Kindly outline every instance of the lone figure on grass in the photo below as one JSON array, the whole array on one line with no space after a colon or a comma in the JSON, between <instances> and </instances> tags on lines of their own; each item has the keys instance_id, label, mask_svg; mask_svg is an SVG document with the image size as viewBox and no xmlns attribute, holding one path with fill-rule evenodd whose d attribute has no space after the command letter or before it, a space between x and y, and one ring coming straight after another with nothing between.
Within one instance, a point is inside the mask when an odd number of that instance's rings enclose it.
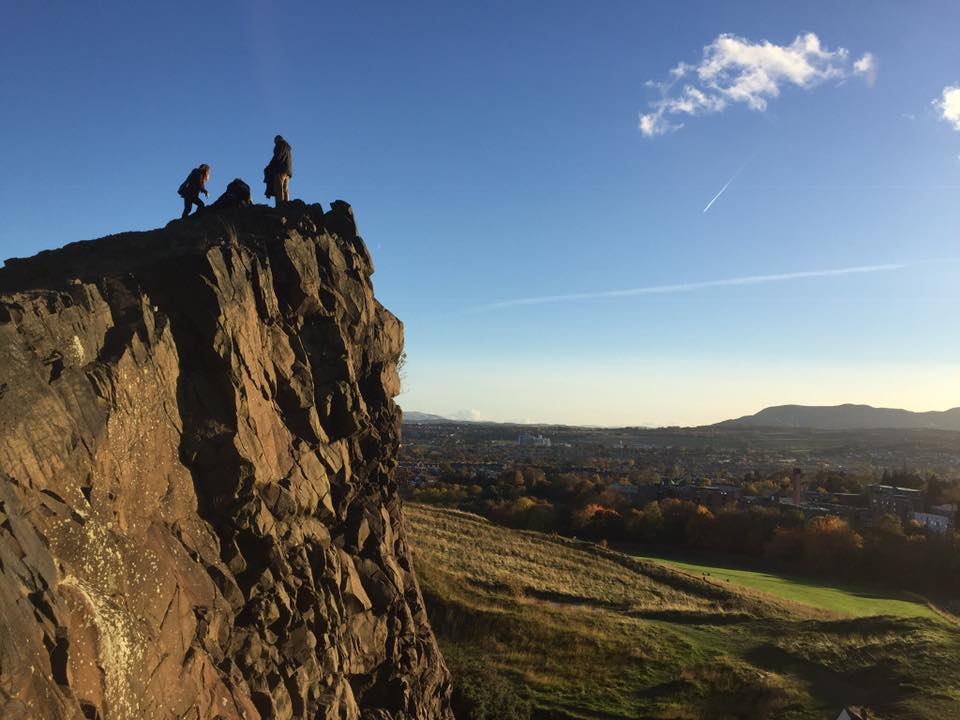
<instances>
[{"instance_id":1,"label":"lone figure on grass","mask_svg":"<svg viewBox=\"0 0 960 720\"><path fill-rule=\"evenodd\" d=\"M288 187L289 181L292 176L292 148L281 135L276 135L275 140L274 155L264 171L264 181L267 185L265 197L275 197L275 206L279 207L288 201Z\"/></svg>"},{"instance_id":2,"label":"lone figure on grass","mask_svg":"<svg viewBox=\"0 0 960 720\"><path fill-rule=\"evenodd\" d=\"M196 205L198 210L204 208L204 203L199 199L200 192L208 196L208 192L205 186L210 176L210 166L206 164L202 164L191 171L187 178L181 185L178 190L178 194L184 199L184 207L182 218L188 217L192 209L192 205Z\"/></svg>"}]
</instances>

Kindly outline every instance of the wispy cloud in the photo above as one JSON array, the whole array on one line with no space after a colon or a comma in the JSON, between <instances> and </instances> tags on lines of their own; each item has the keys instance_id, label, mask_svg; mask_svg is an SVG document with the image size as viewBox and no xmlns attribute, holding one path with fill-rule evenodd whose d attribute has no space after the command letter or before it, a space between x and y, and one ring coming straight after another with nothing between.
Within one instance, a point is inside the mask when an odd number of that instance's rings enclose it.
<instances>
[{"instance_id":1,"label":"wispy cloud","mask_svg":"<svg viewBox=\"0 0 960 720\"><path fill-rule=\"evenodd\" d=\"M755 285L805 279L850 275L899 270L920 263L888 263L884 264L856 266L841 268L762 275L756 275L674 284L649 286L633 288L522 298L502 301L477 307L477 311L495 310L518 306L601 299L690 292L703 289L719 287Z\"/></svg>"},{"instance_id":2,"label":"wispy cloud","mask_svg":"<svg viewBox=\"0 0 960 720\"><path fill-rule=\"evenodd\" d=\"M678 117L703 115L721 112L733 103L742 103L754 111L764 111L770 99L778 97L783 86L792 85L807 90L827 80L842 80L854 76L863 76L871 86L876 78L877 61L869 51L851 63L849 51L842 47L832 51L823 47L817 35L808 33L796 37L790 45L777 45L767 41L755 42L730 34L722 34L704 48L701 62L695 65L682 62L669 71L669 79L663 82L649 81L646 85L660 89L663 97L651 103L652 111L640 114L639 127L644 136L654 137L683 127ZM682 83L679 92L674 87Z\"/></svg>"}]
</instances>

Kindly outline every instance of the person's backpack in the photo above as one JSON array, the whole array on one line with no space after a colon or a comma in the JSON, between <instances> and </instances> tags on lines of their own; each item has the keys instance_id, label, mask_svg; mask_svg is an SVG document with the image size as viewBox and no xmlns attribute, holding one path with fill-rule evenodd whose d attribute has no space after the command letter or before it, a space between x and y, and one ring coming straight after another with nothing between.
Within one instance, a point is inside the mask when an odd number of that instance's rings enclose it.
<instances>
[{"instance_id":1,"label":"person's backpack","mask_svg":"<svg viewBox=\"0 0 960 720\"><path fill-rule=\"evenodd\" d=\"M178 189L178 196L186 197L187 190L196 184L195 176L197 176L199 172L199 168L194 168L190 173Z\"/></svg>"}]
</instances>

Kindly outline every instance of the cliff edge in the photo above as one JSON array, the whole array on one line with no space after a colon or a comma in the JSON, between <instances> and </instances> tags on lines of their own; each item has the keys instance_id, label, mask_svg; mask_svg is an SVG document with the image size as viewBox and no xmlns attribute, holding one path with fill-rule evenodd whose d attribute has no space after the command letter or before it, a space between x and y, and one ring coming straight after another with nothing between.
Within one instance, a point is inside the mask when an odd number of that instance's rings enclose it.
<instances>
[{"instance_id":1,"label":"cliff edge","mask_svg":"<svg viewBox=\"0 0 960 720\"><path fill-rule=\"evenodd\" d=\"M199 215L154 231L116 235L9 262L0 272L0 717L81 720L359 718L373 720L450 718L449 679L430 627L412 565L394 480L400 428L398 363L403 343L402 325L373 296L371 261L346 203L336 202L330 212L295 201L280 210L260 206Z\"/></svg>"}]
</instances>

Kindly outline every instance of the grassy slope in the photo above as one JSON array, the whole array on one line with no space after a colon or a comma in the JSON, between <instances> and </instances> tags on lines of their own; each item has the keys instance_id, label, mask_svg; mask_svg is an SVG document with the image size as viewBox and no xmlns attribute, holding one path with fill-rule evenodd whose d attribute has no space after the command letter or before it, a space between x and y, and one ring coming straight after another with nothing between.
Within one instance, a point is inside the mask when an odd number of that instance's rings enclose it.
<instances>
[{"instance_id":1,"label":"grassy slope","mask_svg":"<svg viewBox=\"0 0 960 720\"><path fill-rule=\"evenodd\" d=\"M822 589L814 599L820 608L794 602L797 593L774 592L777 584L757 589L701 578L701 568L690 574L583 542L498 527L467 513L419 505L406 506L416 564L436 631L453 672L479 661L491 663L523 687L543 717L598 718L762 718L833 718L844 704L868 704L884 718L950 717L960 715L960 632L918 609L916 617L848 617L879 610L894 614L904 607L873 598L850 613L836 612L855 605L855 594L840 601Z\"/></svg>"}]
</instances>

